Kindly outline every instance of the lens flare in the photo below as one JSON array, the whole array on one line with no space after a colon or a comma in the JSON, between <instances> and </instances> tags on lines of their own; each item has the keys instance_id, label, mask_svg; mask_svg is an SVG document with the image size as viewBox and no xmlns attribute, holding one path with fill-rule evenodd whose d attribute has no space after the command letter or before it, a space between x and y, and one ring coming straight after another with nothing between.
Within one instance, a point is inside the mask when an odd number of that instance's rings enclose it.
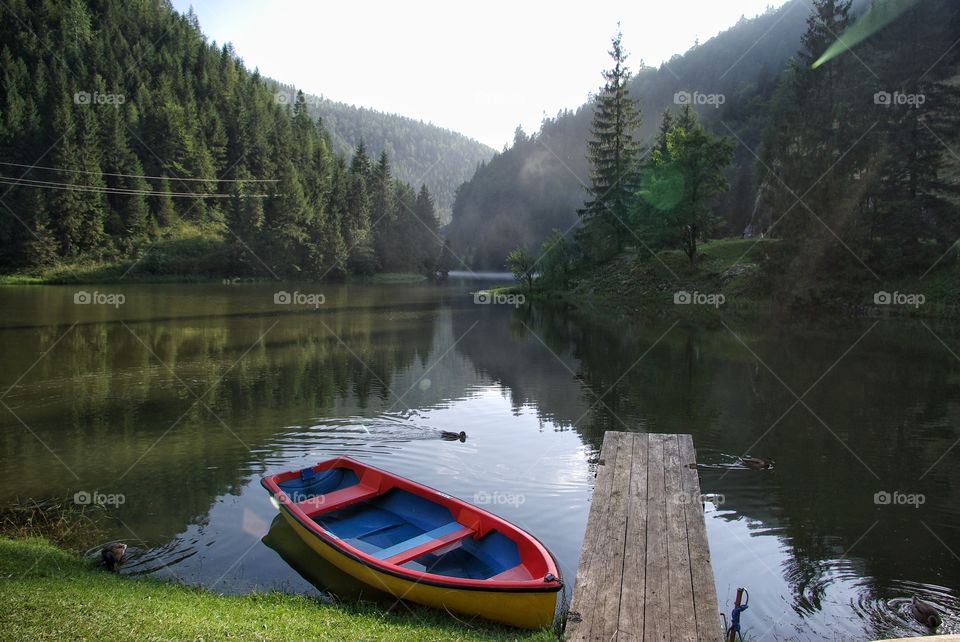
<instances>
[{"instance_id":1,"label":"lens flare","mask_svg":"<svg viewBox=\"0 0 960 642\"><path fill-rule=\"evenodd\" d=\"M851 49L874 34L878 32L902 14L917 4L920 0L877 0L853 25L843 32L831 46L810 66L815 69L846 51Z\"/></svg>"}]
</instances>

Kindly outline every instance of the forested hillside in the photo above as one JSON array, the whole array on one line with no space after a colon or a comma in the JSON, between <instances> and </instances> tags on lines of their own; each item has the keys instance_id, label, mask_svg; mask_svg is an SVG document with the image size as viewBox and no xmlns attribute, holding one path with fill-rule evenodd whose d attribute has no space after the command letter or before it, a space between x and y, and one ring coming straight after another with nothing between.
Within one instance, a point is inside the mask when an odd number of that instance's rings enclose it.
<instances>
[{"instance_id":1,"label":"forested hillside","mask_svg":"<svg viewBox=\"0 0 960 642\"><path fill-rule=\"evenodd\" d=\"M823 282L919 278L955 262L960 228L960 190L956 149L960 139L960 24L960 9L953 0L932 0L902 4L903 14L876 12L863 23L883 26L851 52L822 60L839 35L856 26L848 1L820 0L813 5L801 47L771 101L770 116L760 148L760 199L751 227L783 240L782 263L774 268L785 275L794 298L816 302ZM884 16L896 18L883 27Z\"/></svg>"},{"instance_id":2,"label":"forested hillside","mask_svg":"<svg viewBox=\"0 0 960 642\"><path fill-rule=\"evenodd\" d=\"M512 147L486 164L462 187L454 206L452 222L446 231L457 252L478 267L501 267L507 253L519 244L535 250L553 229L566 230L577 223L576 209L583 204L589 179L587 149L593 108L589 103L572 112L563 112L543 123L540 131L530 137L518 132ZM686 92L708 130L729 136L728 126L754 150L769 119L767 105L790 58L798 50L810 7L804 0L795 0L753 19L743 19L736 25L657 68L642 66L641 59L627 59L635 74L628 85L630 94L639 101L642 121L637 136L647 144L657 131L664 109L678 109L677 92ZM730 233L739 233L749 221L756 194L756 174L753 156L742 146L736 150L735 162L727 174L733 189L721 196L714 211L728 223ZM695 103L722 94L723 102Z\"/></svg>"},{"instance_id":3,"label":"forested hillside","mask_svg":"<svg viewBox=\"0 0 960 642\"><path fill-rule=\"evenodd\" d=\"M163 242L198 235L204 239L203 253L217 275L308 276L318 278L382 270L432 272L443 254L433 202L428 188L396 181L388 154L372 159L361 145L347 159L322 124L312 117L302 94L286 105L257 73L247 70L230 47L207 43L193 14L179 15L168 2L153 0L51 0L43 3L13 0L0 6L0 64L4 91L0 109L0 181L3 185L3 214L0 220L0 266L5 271L38 269L60 263L115 262L140 258L161 273L170 267L151 262L151 251Z\"/></svg>"},{"instance_id":4,"label":"forested hillside","mask_svg":"<svg viewBox=\"0 0 960 642\"><path fill-rule=\"evenodd\" d=\"M656 84L631 79L619 33L614 37L604 86L585 111L592 117L585 144L589 176L577 204L565 209L557 197L532 225L496 210L493 221L508 224L495 230L505 237L481 238L471 248L473 261L495 262L498 252L513 246L505 261L532 292L535 273L539 288L563 292L605 289L612 295L634 287L654 302L681 273L715 292L740 274L751 273L753 293L794 306L852 305L872 288L880 305L893 297L877 286L894 281L917 292L922 287L955 298L955 277L951 278L960 236L960 163L956 151L960 142L960 11L951 0L874 4L858 17L850 0L814 0L804 13L805 25L797 50L775 82L763 80L741 95L721 92L722 84L679 94L676 107L662 113L651 142L641 126L641 106ZM553 133L582 115L546 123L541 134L529 140L519 132L513 149L478 172L478 177L462 189L453 227L458 232L477 220L458 215L483 211L458 209L466 203L482 203L489 192L543 188L545 176L558 182L546 189L556 195L569 183L562 172L542 170L544 154L574 153ZM700 271L703 243L740 234L776 240L772 243L746 242L721 270ZM547 239L545 225L563 213L574 222ZM679 270L667 266L668 254L679 250L687 261ZM504 170L517 172L517 177L499 176L502 184L487 179ZM708 109L699 116L693 107L699 103ZM510 197L495 203L507 211ZM516 248L517 240L540 247ZM527 171L539 166L542 176Z\"/></svg>"},{"instance_id":5,"label":"forested hillside","mask_svg":"<svg viewBox=\"0 0 960 642\"><path fill-rule=\"evenodd\" d=\"M335 151L349 156L360 142L364 142L370 154L375 156L385 151L393 163L396 176L401 181L416 185L426 184L435 201L438 217L443 225L449 222L457 188L471 177L481 163L489 161L495 153L493 149L464 135L416 119L334 101L324 97L305 94L308 111L314 119L321 118ZM281 101L293 102L297 91L295 86L277 83L277 91Z\"/></svg>"}]
</instances>

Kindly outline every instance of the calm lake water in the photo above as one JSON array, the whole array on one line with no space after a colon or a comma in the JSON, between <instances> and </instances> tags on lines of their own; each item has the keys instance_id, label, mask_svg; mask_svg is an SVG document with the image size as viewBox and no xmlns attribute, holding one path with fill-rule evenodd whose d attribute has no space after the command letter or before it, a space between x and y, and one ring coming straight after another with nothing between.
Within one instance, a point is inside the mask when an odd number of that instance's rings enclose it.
<instances>
[{"instance_id":1,"label":"calm lake water","mask_svg":"<svg viewBox=\"0 0 960 642\"><path fill-rule=\"evenodd\" d=\"M709 538L721 608L729 613L737 585L749 588L752 602L742 621L747 639L852 640L919 634L900 599L918 594L946 609L944 631L960 631L960 446L960 329L943 323L899 320L825 322L724 318L694 325L672 319L593 322L562 310L474 304L475 282L453 280L441 285L152 285L83 287L93 300L122 293L123 304L75 304L78 287L0 287L0 492L2 499L98 493L114 526L111 536L129 542L134 557L123 572L156 574L233 593L270 589L315 593L322 588L349 599L384 599L310 557L277 515L259 484L262 474L300 467L343 453L476 502L530 531L552 549L572 587L588 512L597 456L605 429L693 434L700 464ZM747 453L776 459L772 472L736 469L732 455ZM275 304L279 289L302 296L323 293L323 304ZM441 441L438 430L467 431L466 443Z\"/></svg>"}]
</instances>

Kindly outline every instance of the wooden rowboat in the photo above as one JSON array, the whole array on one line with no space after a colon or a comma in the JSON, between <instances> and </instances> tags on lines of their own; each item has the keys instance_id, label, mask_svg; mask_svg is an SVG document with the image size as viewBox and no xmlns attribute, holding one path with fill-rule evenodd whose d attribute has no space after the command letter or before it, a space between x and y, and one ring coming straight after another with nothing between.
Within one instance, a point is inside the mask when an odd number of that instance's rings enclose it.
<instances>
[{"instance_id":1,"label":"wooden rowboat","mask_svg":"<svg viewBox=\"0 0 960 642\"><path fill-rule=\"evenodd\" d=\"M266 476L261 481L283 516L312 550L365 584L407 600L468 615L475 615L516 627L535 628L548 626L553 622L559 590L563 587L555 560L536 538L497 516L431 488L346 457L337 457L308 468Z\"/></svg>"}]
</instances>

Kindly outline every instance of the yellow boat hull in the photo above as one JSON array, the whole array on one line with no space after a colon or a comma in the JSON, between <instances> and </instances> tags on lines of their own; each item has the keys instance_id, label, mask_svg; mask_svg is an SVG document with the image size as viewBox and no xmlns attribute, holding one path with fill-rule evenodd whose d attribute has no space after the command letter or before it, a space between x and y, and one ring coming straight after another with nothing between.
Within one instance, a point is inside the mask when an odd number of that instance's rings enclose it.
<instances>
[{"instance_id":1,"label":"yellow boat hull","mask_svg":"<svg viewBox=\"0 0 960 642\"><path fill-rule=\"evenodd\" d=\"M519 628L543 628L551 625L555 615L558 591L537 591L469 590L437 586L407 579L377 570L350 557L321 539L306 528L286 510L280 510L284 517L298 535L311 549L349 575L374 588L392 594L398 598L435 608L444 609L470 616L477 616Z\"/></svg>"}]
</instances>

